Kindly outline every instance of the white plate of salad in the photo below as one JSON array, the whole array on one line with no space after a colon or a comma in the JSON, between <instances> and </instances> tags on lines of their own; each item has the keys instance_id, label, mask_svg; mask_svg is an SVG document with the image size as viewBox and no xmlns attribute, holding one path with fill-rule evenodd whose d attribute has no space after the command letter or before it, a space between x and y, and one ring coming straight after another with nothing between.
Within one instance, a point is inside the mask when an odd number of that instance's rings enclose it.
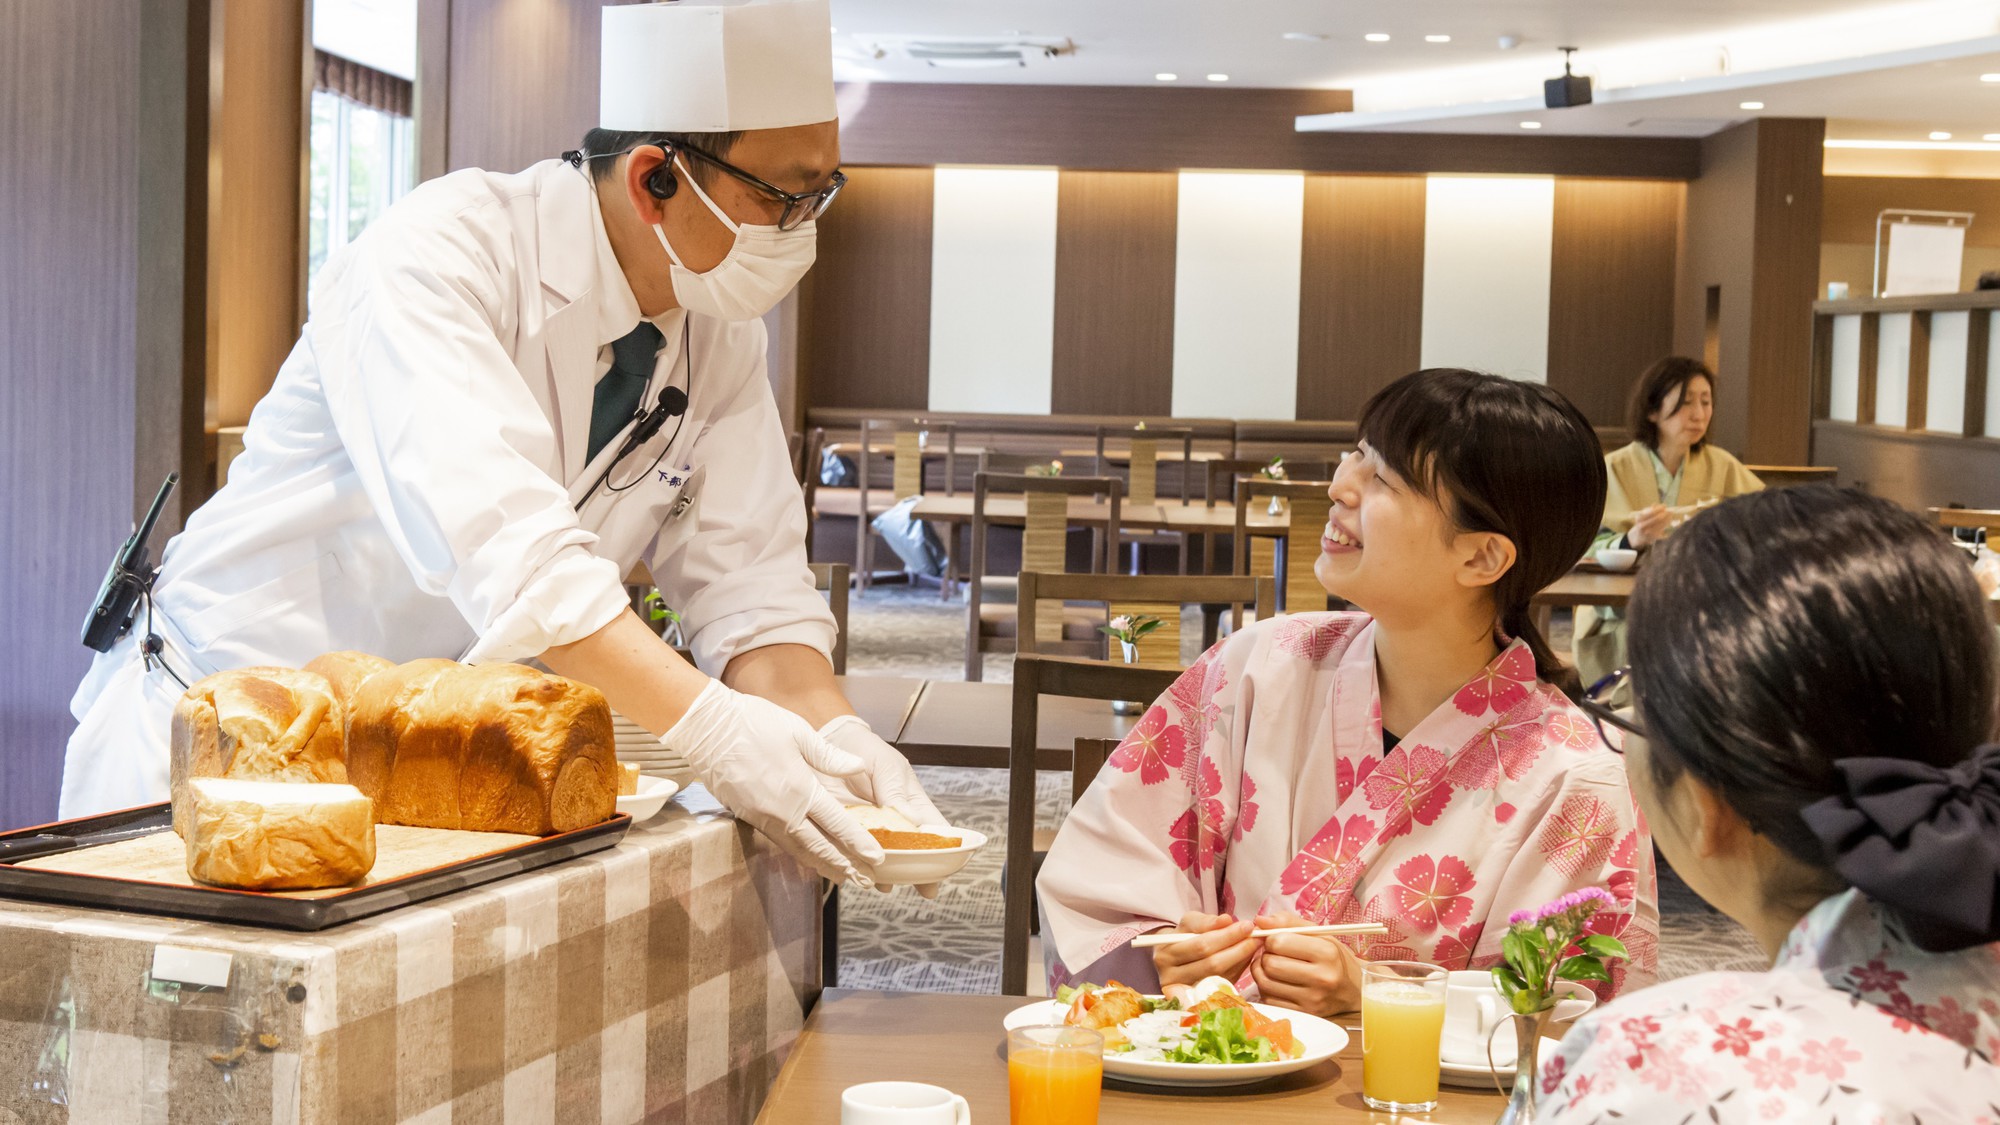
<instances>
[{"instance_id":1,"label":"white plate of salad","mask_svg":"<svg viewBox=\"0 0 2000 1125\"><path fill-rule=\"evenodd\" d=\"M1245 1001L1225 978L1209 977L1193 986L1169 986L1166 995L1144 995L1116 982L1059 989L1058 998L1029 1004L1007 1014L1004 1028L1058 1024L1089 1027L1105 1035L1104 1072L1111 1077L1143 1084L1200 1087L1246 1084L1308 1068L1339 1053L1348 1044L1348 1032L1330 1021L1287 1009Z\"/></svg>"}]
</instances>

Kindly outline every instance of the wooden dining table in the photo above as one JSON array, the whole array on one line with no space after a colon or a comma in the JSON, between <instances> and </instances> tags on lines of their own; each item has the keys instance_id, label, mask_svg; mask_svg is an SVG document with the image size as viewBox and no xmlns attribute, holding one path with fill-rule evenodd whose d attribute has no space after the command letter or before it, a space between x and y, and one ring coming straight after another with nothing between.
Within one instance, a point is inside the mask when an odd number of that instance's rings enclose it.
<instances>
[{"instance_id":1,"label":"wooden dining table","mask_svg":"<svg viewBox=\"0 0 2000 1125\"><path fill-rule=\"evenodd\" d=\"M883 735L914 764L1006 769L1009 765L1013 686L1007 683L928 681L893 739ZM1041 702L1038 718L1037 769L1068 770L1077 738L1121 739L1138 722L1139 715L1116 715L1107 701L1047 695Z\"/></svg>"},{"instance_id":2,"label":"wooden dining table","mask_svg":"<svg viewBox=\"0 0 2000 1125\"><path fill-rule=\"evenodd\" d=\"M1031 999L1015 996L882 992L830 989L823 993L771 1088L757 1121L762 1125L839 1121L841 1092L849 1086L872 1081L914 1081L946 1087L967 1099L974 1123L1002 1125L1009 1114L1004 1016ZM1361 1100L1360 1036L1351 1029L1349 1045L1335 1058L1293 1074L1247 1086L1198 1089L1143 1086L1112 1079L1104 1084L1098 1120L1101 1125L1384 1125L1401 1120L1447 1125L1490 1125L1502 1112L1506 1099L1492 1090L1442 1087L1439 1107L1426 1115L1402 1116L1370 1111ZM1357 1027L1358 1015L1337 1022Z\"/></svg>"},{"instance_id":3,"label":"wooden dining table","mask_svg":"<svg viewBox=\"0 0 2000 1125\"><path fill-rule=\"evenodd\" d=\"M1532 597L1530 607L1533 621L1545 637L1548 633L1553 609L1559 607L1598 606L1621 609L1626 606L1636 582L1637 574L1633 572L1614 573L1595 570L1574 569Z\"/></svg>"}]
</instances>

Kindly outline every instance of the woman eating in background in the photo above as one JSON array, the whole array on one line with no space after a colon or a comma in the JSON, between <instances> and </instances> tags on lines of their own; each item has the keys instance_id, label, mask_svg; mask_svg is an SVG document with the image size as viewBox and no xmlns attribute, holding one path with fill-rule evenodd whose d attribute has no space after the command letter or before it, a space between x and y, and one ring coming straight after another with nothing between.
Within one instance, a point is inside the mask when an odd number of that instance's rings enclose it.
<instances>
[{"instance_id":1,"label":"woman eating in background","mask_svg":"<svg viewBox=\"0 0 2000 1125\"><path fill-rule=\"evenodd\" d=\"M1634 385L1629 405L1629 426L1635 440L1604 458L1608 483L1601 529L1589 551L1623 547L1643 552L1666 537L1695 507L1764 488L1762 482L1730 453L1708 442L1714 407L1714 374L1701 362L1687 357L1668 357L1653 364ZM1576 610L1572 642L1582 683L1590 685L1625 664L1625 622L1618 610L1585 606ZM1623 688L1615 703L1623 706L1630 697Z\"/></svg>"},{"instance_id":2,"label":"woman eating in background","mask_svg":"<svg viewBox=\"0 0 2000 1125\"><path fill-rule=\"evenodd\" d=\"M1598 525L1604 478L1594 431L1572 404L1547 387L1459 370L1431 369L1404 376L1371 399L1360 418L1360 449L1343 459L1328 490L1333 502L1315 572L1322 585L1363 612L1303 613L1257 622L1210 650L1141 719L1066 821L1037 882L1051 985L1116 977L1145 991L1220 974L1274 1003L1321 1015L1358 1008L1362 959L1420 959L1457 969L1494 963L1508 914L1585 886L1608 886L1621 904L1599 924L1632 949L1632 984L1651 980L1656 960L1657 907L1652 853L1617 756L1556 683L1571 679L1529 619L1530 597L1573 565ZM1252 927L1378 921L1388 933L1344 941L1304 934L1251 938ZM1204 936L1146 951L1127 945L1134 936L1172 926Z\"/></svg>"},{"instance_id":3,"label":"woman eating in background","mask_svg":"<svg viewBox=\"0 0 2000 1125\"><path fill-rule=\"evenodd\" d=\"M1738 499L1699 517L1666 544L1631 599L1633 677L1642 737L1628 740L1631 782L1663 853L1693 890L1747 927L1776 962L1769 973L1713 973L1680 979L1625 998L1580 1020L1542 1070L1543 1120L1566 1122L1976 1122L2000 1117L2000 746L1994 747L1996 644L1965 560L1920 518L1882 500L1814 485Z\"/></svg>"}]
</instances>

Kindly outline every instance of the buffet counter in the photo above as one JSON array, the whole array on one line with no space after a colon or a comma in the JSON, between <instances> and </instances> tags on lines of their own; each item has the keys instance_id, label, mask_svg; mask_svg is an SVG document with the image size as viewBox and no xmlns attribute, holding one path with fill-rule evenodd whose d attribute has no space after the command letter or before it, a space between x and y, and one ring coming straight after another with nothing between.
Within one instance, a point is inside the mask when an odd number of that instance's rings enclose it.
<instances>
[{"instance_id":1,"label":"buffet counter","mask_svg":"<svg viewBox=\"0 0 2000 1125\"><path fill-rule=\"evenodd\" d=\"M245 1122L747 1122L752 1120L819 987L820 881L694 788L610 850L317 933L297 933L0 899L0 1121Z\"/></svg>"}]
</instances>

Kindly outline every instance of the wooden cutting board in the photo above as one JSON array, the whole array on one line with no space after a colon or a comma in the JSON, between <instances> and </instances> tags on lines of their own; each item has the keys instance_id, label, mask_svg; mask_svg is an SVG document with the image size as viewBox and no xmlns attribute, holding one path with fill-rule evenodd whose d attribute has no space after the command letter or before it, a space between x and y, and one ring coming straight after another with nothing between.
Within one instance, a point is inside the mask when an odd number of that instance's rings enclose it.
<instances>
[{"instance_id":1,"label":"wooden cutting board","mask_svg":"<svg viewBox=\"0 0 2000 1125\"><path fill-rule=\"evenodd\" d=\"M372 871L357 884L317 890L270 892L279 897L308 899L328 897L451 864L459 863L538 841L542 837L505 833L452 830L381 824L376 826L377 859ZM185 845L173 831L164 829L157 834L19 862L15 866L189 887L202 886L187 875Z\"/></svg>"}]
</instances>

